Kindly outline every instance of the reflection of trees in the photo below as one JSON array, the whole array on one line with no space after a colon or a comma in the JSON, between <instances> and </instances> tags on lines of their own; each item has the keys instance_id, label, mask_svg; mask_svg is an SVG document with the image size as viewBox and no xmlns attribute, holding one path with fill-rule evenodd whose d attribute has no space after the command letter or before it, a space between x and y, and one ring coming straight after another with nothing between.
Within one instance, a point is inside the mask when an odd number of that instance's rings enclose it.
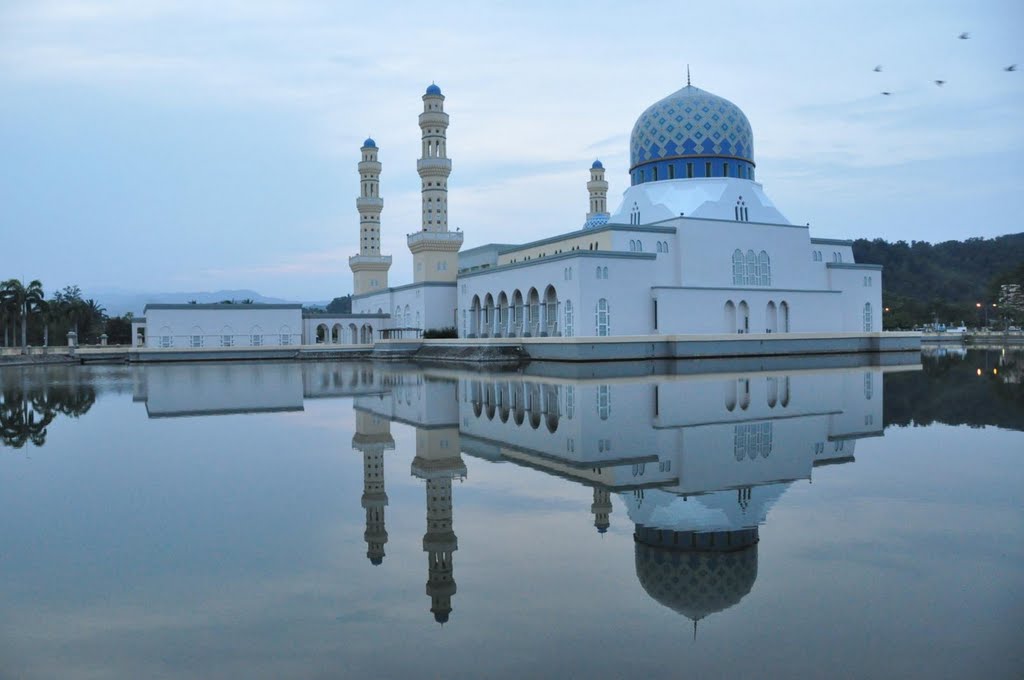
<instances>
[{"instance_id":1,"label":"reflection of trees","mask_svg":"<svg viewBox=\"0 0 1024 680\"><path fill-rule=\"evenodd\" d=\"M999 351L970 350L964 358L953 356L922 357L923 371L886 374L884 384L884 420L886 426L928 425L938 423L976 427L993 426L1024 431L1024 385L1019 380L1021 355L1008 352L1005 357Z\"/></svg>"},{"instance_id":2,"label":"reflection of trees","mask_svg":"<svg viewBox=\"0 0 1024 680\"><path fill-rule=\"evenodd\" d=\"M59 384L34 387L22 385L5 387L0 393L0 443L15 448L20 448L29 442L36 446L44 446L48 427L59 414L76 418L88 412L97 399L94 387L83 385L69 385Z\"/></svg>"}]
</instances>

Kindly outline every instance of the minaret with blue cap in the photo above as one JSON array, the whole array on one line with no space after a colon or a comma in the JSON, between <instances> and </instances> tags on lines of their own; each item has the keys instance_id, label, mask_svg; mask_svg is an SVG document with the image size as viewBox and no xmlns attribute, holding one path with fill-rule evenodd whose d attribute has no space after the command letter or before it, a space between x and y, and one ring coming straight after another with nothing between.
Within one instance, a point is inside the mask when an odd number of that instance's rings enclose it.
<instances>
[{"instance_id":1,"label":"minaret with blue cap","mask_svg":"<svg viewBox=\"0 0 1024 680\"><path fill-rule=\"evenodd\" d=\"M462 232L448 232L448 179L451 172L451 160L447 157L446 132L449 125L449 116L444 111L444 96L437 84L430 84L423 96L424 110L419 116L422 139L422 154L417 163L417 170L421 178L422 220L421 231L408 235L408 244L414 260L414 282L439 282L454 283L457 275L458 253L463 241Z\"/></svg>"},{"instance_id":2,"label":"minaret with blue cap","mask_svg":"<svg viewBox=\"0 0 1024 680\"><path fill-rule=\"evenodd\" d=\"M360 178L360 194L356 201L360 219L360 254L349 257L349 266L353 273L353 293L357 295L374 292L388 288L388 274L392 261L391 256L381 256L380 227L380 217L383 207L383 201L379 193L379 179L382 167L378 159L378 148L373 138L367 138L360 149L361 157L358 167Z\"/></svg>"},{"instance_id":3,"label":"minaret with blue cap","mask_svg":"<svg viewBox=\"0 0 1024 680\"><path fill-rule=\"evenodd\" d=\"M587 184L590 200L584 228L593 228L607 224L609 217L607 210L607 199L608 183L605 179L605 170L600 160L594 160L590 170L590 180Z\"/></svg>"}]
</instances>

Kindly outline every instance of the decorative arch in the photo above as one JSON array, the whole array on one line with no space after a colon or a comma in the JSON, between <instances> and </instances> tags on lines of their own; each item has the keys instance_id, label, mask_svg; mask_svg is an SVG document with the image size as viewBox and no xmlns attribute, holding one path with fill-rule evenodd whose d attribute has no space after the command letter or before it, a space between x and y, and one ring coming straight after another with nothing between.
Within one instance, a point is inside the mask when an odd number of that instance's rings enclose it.
<instances>
[{"instance_id":1,"label":"decorative arch","mask_svg":"<svg viewBox=\"0 0 1024 680\"><path fill-rule=\"evenodd\" d=\"M554 336L558 335L558 302L556 290L553 285L548 285L545 289L543 301L543 327L541 333L542 336Z\"/></svg>"},{"instance_id":2,"label":"decorative arch","mask_svg":"<svg viewBox=\"0 0 1024 680\"><path fill-rule=\"evenodd\" d=\"M540 332L540 321L539 317L540 311L540 297L536 288L530 287L527 299L527 314L526 321L528 325L528 335L534 337L538 336Z\"/></svg>"},{"instance_id":3,"label":"decorative arch","mask_svg":"<svg viewBox=\"0 0 1024 680\"><path fill-rule=\"evenodd\" d=\"M738 329L737 327L736 306L731 299L724 304L724 319L725 329L727 333L736 333Z\"/></svg>"},{"instance_id":4,"label":"decorative arch","mask_svg":"<svg viewBox=\"0 0 1024 680\"><path fill-rule=\"evenodd\" d=\"M735 249L732 258L733 282L734 285L743 285L745 278L744 257L742 251L739 249Z\"/></svg>"}]
</instances>

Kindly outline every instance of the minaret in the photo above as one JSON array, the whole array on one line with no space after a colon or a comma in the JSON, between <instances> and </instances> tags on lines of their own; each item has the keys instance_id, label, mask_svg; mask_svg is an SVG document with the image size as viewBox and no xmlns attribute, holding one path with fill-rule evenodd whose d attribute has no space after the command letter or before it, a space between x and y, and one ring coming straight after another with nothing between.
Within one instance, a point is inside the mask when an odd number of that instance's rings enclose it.
<instances>
[{"instance_id":1,"label":"minaret","mask_svg":"<svg viewBox=\"0 0 1024 680\"><path fill-rule=\"evenodd\" d=\"M590 181L586 182L589 195L589 210L586 216L584 228L591 228L607 224L609 217L607 210L607 199L608 183L605 179L605 170L600 160L594 160L590 170Z\"/></svg>"},{"instance_id":2,"label":"minaret","mask_svg":"<svg viewBox=\"0 0 1024 680\"><path fill-rule=\"evenodd\" d=\"M360 254L349 257L349 264L354 276L353 285L353 294L360 295L386 289L388 285L388 273L392 260L391 256L381 256L380 227L380 217L383 207L383 201L379 193L379 180L381 165L377 158L378 149L373 138L367 138L361 149L361 160L358 165L361 190L356 202L360 217Z\"/></svg>"},{"instance_id":3,"label":"minaret","mask_svg":"<svg viewBox=\"0 0 1024 680\"><path fill-rule=\"evenodd\" d=\"M423 538L423 550L428 552L428 580L426 584L426 593L431 599L431 610L436 621L443 624L448 620L452 609L451 598L457 592L453 574L453 553L458 549L457 538L453 530L452 489L452 480L456 478L463 479L467 471L460 454L459 428L417 429L416 433L416 455L412 463L412 474L426 480L427 530Z\"/></svg>"},{"instance_id":4,"label":"minaret","mask_svg":"<svg viewBox=\"0 0 1024 680\"><path fill-rule=\"evenodd\" d=\"M448 180L451 170L451 162L446 153L446 133L450 118L443 108L445 98L436 84L431 84L423 95L424 109L418 118L422 136L422 153L416 167L421 178L422 208L422 230L408 236L408 245L414 257L414 282L454 282L457 274L458 253L463 241L462 232L448 232Z\"/></svg>"},{"instance_id":5,"label":"minaret","mask_svg":"<svg viewBox=\"0 0 1024 680\"><path fill-rule=\"evenodd\" d=\"M385 524L385 507L389 504L384 481L384 450L394 449L394 441L390 432L390 421L370 413L356 410L356 430L352 440L353 449L363 452L364 486L361 503L366 512L366 526L364 538L367 544L367 556L373 565L380 565L385 555L384 547L388 539Z\"/></svg>"},{"instance_id":6,"label":"minaret","mask_svg":"<svg viewBox=\"0 0 1024 680\"><path fill-rule=\"evenodd\" d=\"M610 515L613 509L610 497L610 492L606 489L595 486L593 490L593 502L591 508L594 518L594 525L598 532L602 534L606 533L610 525Z\"/></svg>"}]
</instances>

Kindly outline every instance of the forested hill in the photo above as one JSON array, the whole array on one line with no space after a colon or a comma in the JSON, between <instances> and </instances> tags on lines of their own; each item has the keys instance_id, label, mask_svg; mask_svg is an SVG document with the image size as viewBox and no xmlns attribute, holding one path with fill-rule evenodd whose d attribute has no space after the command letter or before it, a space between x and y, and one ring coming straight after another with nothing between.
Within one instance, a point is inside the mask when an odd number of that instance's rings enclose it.
<instances>
[{"instance_id":1,"label":"forested hill","mask_svg":"<svg viewBox=\"0 0 1024 680\"><path fill-rule=\"evenodd\" d=\"M1024 232L990 239L973 238L962 241L948 241L935 244L920 241L891 243L882 239L854 241L853 249L856 262L883 265L883 290L888 295L924 302L940 301L950 305L974 304L979 301L992 301L996 293L993 287L998 278L1003 283L1024 265Z\"/></svg>"}]
</instances>

